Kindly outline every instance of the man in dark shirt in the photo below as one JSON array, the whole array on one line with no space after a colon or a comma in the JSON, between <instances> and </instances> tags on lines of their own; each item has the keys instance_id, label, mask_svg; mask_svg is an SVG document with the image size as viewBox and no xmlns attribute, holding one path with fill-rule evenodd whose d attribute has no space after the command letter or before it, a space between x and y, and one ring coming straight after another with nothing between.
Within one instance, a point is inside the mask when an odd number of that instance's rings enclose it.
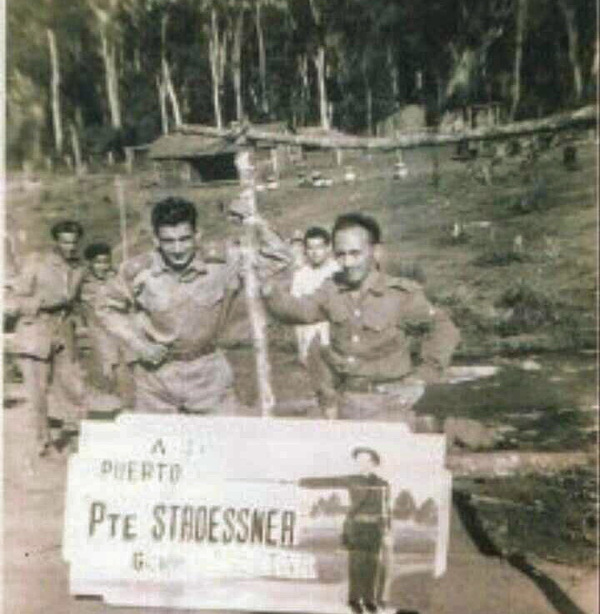
<instances>
[{"instance_id":1,"label":"man in dark shirt","mask_svg":"<svg viewBox=\"0 0 600 614\"><path fill-rule=\"evenodd\" d=\"M349 552L349 585L348 604L355 613L360 614L365 609L370 612L376 612L383 604L383 591L386 577L385 550L390 547L391 527L390 487L388 482L375 474L374 470L380 463L380 457L373 449L363 447L353 449L352 455L359 467L359 473L355 475L328 477L305 478L300 480L300 487L315 488L347 489L350 499L350 508L345 519L342 537L342 543Z\"/></svg>"},{"instance_id":2,"label":"man in dark shirt","mask_svg":"<svg viewBox=\"0 0 600 614\"><path fill-rule=\"evenodd\" d=\"M412 426L415 418L410 409L422 394L426 383L436 381L448 365L460 337L459 332L446 314L427 300L420 284L408 279L389 276L380 271L378 265L381 240L380 226L373 218L357 213L339 216L332 231L334 252L341 269L312 295L305 297L294 297L269 283L263 284L263 295L271 312L285 322L296 324L326 321L330 322L330 346L322 348L323 356L337 379L338 397L334 399L328 417L403 421ZM411 359L411 337L418 331L421 337L420 364L415 368Z\"/></svg>"}]
</instances>

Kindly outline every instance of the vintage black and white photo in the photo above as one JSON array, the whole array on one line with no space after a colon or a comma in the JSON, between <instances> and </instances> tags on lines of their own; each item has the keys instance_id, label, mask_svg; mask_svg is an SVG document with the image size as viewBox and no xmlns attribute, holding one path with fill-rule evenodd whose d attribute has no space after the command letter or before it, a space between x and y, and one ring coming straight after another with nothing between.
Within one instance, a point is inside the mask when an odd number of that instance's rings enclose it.
<instances>
[{"instance_id":1,"label":"vintage black and white photo","mask_svg":"<svg viewBox=\"0 0 600 614\"><path fill-rule=\"evenodd\" d=\"M3 609L8 613L132 613L216 610L337 614L593 614L598 611L598 143L598 3L591 0L8 0L0 3L5 44L2 194L3 220Z\"/></svg>"}]
</instances>

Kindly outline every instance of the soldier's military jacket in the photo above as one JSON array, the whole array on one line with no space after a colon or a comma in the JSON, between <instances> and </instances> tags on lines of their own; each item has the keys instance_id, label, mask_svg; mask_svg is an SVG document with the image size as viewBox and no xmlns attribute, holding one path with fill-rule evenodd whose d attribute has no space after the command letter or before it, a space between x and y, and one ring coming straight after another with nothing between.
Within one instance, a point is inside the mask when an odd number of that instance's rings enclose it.
<instances>
[{"instance_id":1,"label":"soldier's military jacket","mask_svg":"<svg viewBox=\"0 0 600 614\"><path fill-rule=\"evenodd\" d=\"M84 269L79 260L66 261L56 249L48 252L32 254L26 261L14 285L13 298L17 311L20 315L17 324L14 352L46 360L58 345L73 344L73 332L68 318L79 298Z\"/></svg>"},{"instance_id":2,"label":"soldier's military jacket","mask_svg":"<svg viewBox=\"0 0 600 614\"><path fill-rule=\"evenodd\" d=\"M81 300L85 321L87 325L89 338L94 352L103 363L114 365L118 364L121 360L129 361L130 357L122 351L120 342L102 326L98 317L98 310L103 301L103 295L112 279L116 276L116 271L110 271L107 280L98 279L89 271L84 277L81 289Z\"/></svg>"},{"instance_id":3,"label":"soldier's military jacket","mask_svg":"<svg viewBox=\"0 0 600 614\"><path fill-rule=\"evenodd\" d=\"M339 376L367 378L371 381L390 381L400 379L412 372L410 337L415 330L422 331L421 355L422 363L431 373L438 374L448 365L460 337L459 332L444 311L434 307L427 299L420 284L411 280L389 276L374 270L362 284L359 297L355 298L338 273L328 280L310 297L294 297L276 287L267 299L268 308L279 318L294 324L311 323L326 320L330 322L330 349L324 348L326 360Z\"/></svg>"},{"instance_id":4,"label":"soldier's military jacket","mask_svg":"<svg viewBox=\"0 0 600 614\"><path fill-rule=\"evenodd\" d=\"M108 284L97 313L103 326L121 338L135 352L137 339L148 340L168 346L168 358L187 360L212 352L226 321L231 301L241 284L241 272L239 259L231 258L226 262L206 262L199 253L184 270L178 271L168 266L158 249L130 259L123 264L118 275ZM287 266L289 259L286 249L282 251L273 233L263 231L265 244L261 252L263 259L269 262L263 266L271 272Z\"/></svg>"},{"instance_id":5,"label":"soldier's military jacket","mask_svg":"<svg viewBox=\"0 0 600 614\"><path fill-rule=\"evenodd\" d=\"M344 524L342 540L347 547L365 550L377 550L381 545L384 533L391 528L391 514L390 487L388 482L375 474L371 473L367 475L361 474L342 476L303 478L299 481L299 485L306 488L331 489L347 489L350 500L350 506Z\"/></svg>"}]
</instances>

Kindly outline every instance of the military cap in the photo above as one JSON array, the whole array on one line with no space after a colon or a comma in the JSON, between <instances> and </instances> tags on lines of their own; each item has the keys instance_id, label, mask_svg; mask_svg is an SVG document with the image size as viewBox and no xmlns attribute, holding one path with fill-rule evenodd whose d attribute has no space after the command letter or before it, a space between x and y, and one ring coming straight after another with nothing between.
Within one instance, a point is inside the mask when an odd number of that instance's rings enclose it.
<instances>
[{"instance_id":1,"label":"military cap","mask_svg":"<svg viewBox=\"0 0 600 614\"><path fill-rule=\"evenodd\" d=\"M380 465L381 461L379 454L374 450L370 448L366 447L355 447L352 452L352 458L355 459L361 454L366 454L370 455L372 460L376 465Z\"/></svg>"}]
</instances>

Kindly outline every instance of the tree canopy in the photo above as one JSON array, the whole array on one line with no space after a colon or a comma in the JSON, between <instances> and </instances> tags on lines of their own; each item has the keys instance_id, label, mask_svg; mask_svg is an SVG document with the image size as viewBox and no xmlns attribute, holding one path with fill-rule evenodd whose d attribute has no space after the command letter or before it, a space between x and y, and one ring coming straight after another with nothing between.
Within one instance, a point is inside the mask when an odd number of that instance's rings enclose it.
<instances>
[{"instance_id":1,"label":"tree canopy","mask_svg":"<svg viewBox=\"0 0 600 614\"><path fill-rule=\"evenodd\" d=\"M377 123L407 104L423 104L433 121L446 109L467 104L496 102L504 105L515 119L534 118L580 105L595 98L598 58L595 5L591 0L295 0L12 0L8 1L7 89L7 151L9 163L40 162L45 156L60 160L79 146L85 156L149 142L187 122L223 127L233 120L254 122L283 121L294 127L319 125L357 134L373 134Z\"/></svg>"}]
</instances>

